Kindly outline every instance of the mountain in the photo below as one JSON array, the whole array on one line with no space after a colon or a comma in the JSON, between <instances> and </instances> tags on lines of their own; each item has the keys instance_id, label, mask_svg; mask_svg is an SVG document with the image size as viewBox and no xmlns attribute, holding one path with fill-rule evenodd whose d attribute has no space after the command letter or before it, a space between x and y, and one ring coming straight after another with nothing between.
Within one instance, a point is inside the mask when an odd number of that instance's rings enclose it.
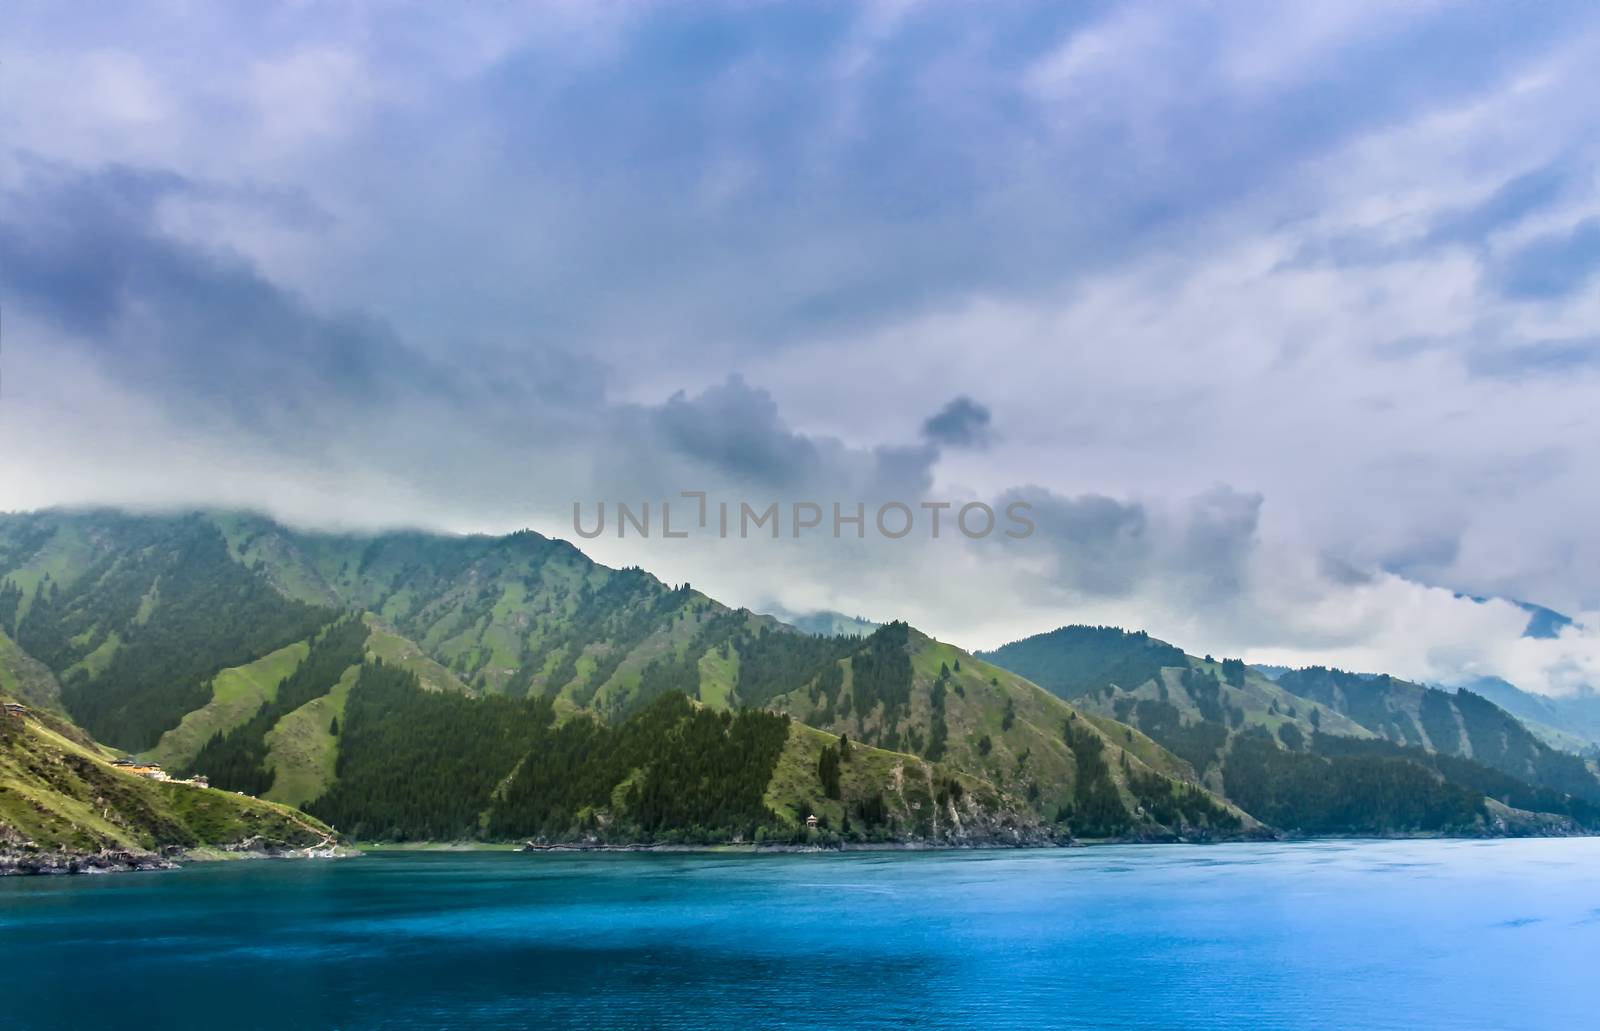
<instances>
[{"instance_id":1,"label":"mountain","mask_svg":"<svg viewBox=\"0 0 1600 1031\"><path fill-rule=\"evenodd\" d=\"M1269 824L1314 832L1386 832L1396 830L1458 830L1472 826L1600 826L1600 775L1580 758L1552 749L1509 714L1472 692L1453 694L1383 676L1371 677L1318 667L1263 672L1234 659L1197 658L1145 634L1106 627L1070 626L1015 642L980 657L1035 681L1076 705L1129 723L1192 764L1205 784ZM1486 807L1485 798L1505 808Z\"/></svg>"},{"instance_id":2,"label":"mountain","mask_svg":"<svg viewBox=\"0 0 1600 1031\"><path fill-rule=\"evenodd\" d=\"M307 532L248 513L133 515L108 510L0 515L0 685L95 738L252 796L297 807L362 840L486 839L558 842L1031 843L1061 840L1210 838L1268 833L1530 833L1600 826L1593 769L1546 746L1486 699L1315 668L1267 676L1234 659L1196 658L1165 642L1114 628L1068 627L976 657L895 621L867 633L811 634L634 569L604 568L567 543L526 531L502 537Z\"/></svg>"},{"instance_id":3,"label":"mountain","mask_svg":"<svg viewBox=\"0 0 1600 1031\"><path fill-rule=\"evenodd\" d=\"M904 748L981 774L999 790L1025 800L1036 812L1073 825L1080 835L1104 837L1140 830L1139 813L1152 811L1172 783L1193 780L1193 768L1130 727L1089 716L1024 679L920 633L902 623L892 623L865 641L844 637L806 648L808 657L787 656L772 666L782 674L759 682L770 695L766 703L809 724L888 748ZM1235 808L1217 804L1200 792L1183 792L1185 803L1170 829L1195 834L1235 829L1255 822ZM766 645L790 644L769 634Z\"/></svg>"},{"instance_id":4,"label":"mountain","mask_svg":"<svg viewBox=\"0 0 1600 1031\"><path fill-rule=\"evenodd\" d=\"M1600 691L1587 687L1565 696L1545 696L1524 691L1497 676L1474 679L1463 688L1488 699L1517 717L1551 746L1574 752L1600 753Z\"/></svg>"},{"instance_id":5,"label":"mountain","mask_svg":"<svg viewBox=\"0 0 1600 1031\"><path fill-rule=\"evenodd\" d=\"M214 784L302 807L361 838L531 838L611 842L679 840L1038 842L1074 836L1162 838L1260 833L1259 823L1194 782L1191 767L1133 729L1065 704L1033 685L895 623L868 634L812 635L642 572L598 566L570 544L526 531L504 537L303 532L240 512L141 517L107 510L0 516L0 627L13 643L12 677L104 741L210 777Z\"/></svg>"},{"instance_id":6,"label":"mountain","mask_svg":"<svg viewBox=\"0 0 1600 1031\"><path fill-rule=\"evenodd\" d=\"M1321 667L1310 667L1286 673L1276 681L1283 688L1341 712L1394 744L1419 747L1438 754L1470 759L1538 787L1551 788L1600 805L1600 779L1582 758L1552 748L1508 712L1471 690L1445 691L1383 675L1367 676Z\"/></svg>"},{"instance_id":7,"label":"mountain","mask_svg":"<svg viewBox=\"0 0 1600 1031\"><path fill-rule=\"evenodd\" d=\"M65 719L49 711L29 708L8 697L19 709L0 714L0 873L136 868L169 865L166 857L199 854L208 850L276 852L330 845L333 834L315 818L275 804L190 784L150 779L112 766L113 757Z\"/></svg>"}]
</instances>

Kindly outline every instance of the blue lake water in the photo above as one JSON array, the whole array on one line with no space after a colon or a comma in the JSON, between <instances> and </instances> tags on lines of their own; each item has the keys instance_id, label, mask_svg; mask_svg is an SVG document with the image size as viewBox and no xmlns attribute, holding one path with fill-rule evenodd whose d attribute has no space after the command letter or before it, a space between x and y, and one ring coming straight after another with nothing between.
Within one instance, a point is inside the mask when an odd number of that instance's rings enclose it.
<instances>
[{"instance_id":1,"label":"blue lake water","mask_svg":"<svg viewBox=\"0 0 1600 1031\"><path fill-rule=\"evenodd\" d=\"M215 864L162 873L0 880L0 1028L153 1027L768 1027L1509 1028L1594 1028L1600 1008L1600 839L1115 847L1013 852L815 855L388 853L348 860Z\"/></svg>"}]
</instances>

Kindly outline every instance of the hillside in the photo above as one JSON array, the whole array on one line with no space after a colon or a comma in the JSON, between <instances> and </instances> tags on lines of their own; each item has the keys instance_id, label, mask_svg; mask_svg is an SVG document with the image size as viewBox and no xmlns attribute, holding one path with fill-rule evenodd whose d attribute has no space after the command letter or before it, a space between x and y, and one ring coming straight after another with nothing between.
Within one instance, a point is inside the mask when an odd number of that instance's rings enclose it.
<instances>
[{"instance_id":1,"label":"hillside","mask_svg":"<svg viewBox=\"0 0 1600 1031\"><path fill-rule=\"evenodd\" d=\"M1073 626L976 657L895 622L868 633L810 634L633 569L607 569L567 543L526 531L504 537L304 532L237 512L146 517L91 510L0 517L0 679L113 744L207 776L218 786L301 807L362 838L584 841L918 841L943 844L1094 839L1204 838L1265 833L1509 832L1522 827L1596 823L1587 766L1547 749L1513 719L1474 696L1447 702L1462 743L1449 748L1436 693L1390 683L1387 708L1330 672L1284 671L1276 680L1235 660L1199 659L1143 634Z\"/></svg>"},{"instance_id":2,"label":"hillside","mask_svg":"<svg viewBox=\"0 0 1600 1031\"><path fill-rule=\"evenodd\" d=\"M1600 805L1600 779L1582 758L1552 748L1509 713L1469 689L1450 693L1383 675L1369 677L1319 666L1285 672L1276 682L1285 689L1344 714L1394 744L1418 747L1442 755L1469 759L1537 787L1552 789Z\"/></svg>"},{"instance_id":3,"label":"hillside","mask_svg":"<svg viewBox=\"0 0 1600 1031\"><path fill-rule=\"evenodd\" d=\"M111 766L112 756L64 719L39 709L23 715L0 715L0 873L48 871L71 872L87 869L145 868L164 865L169 858L200 854L206 850L277 852L329 845L333 835L314 818L284 807L221 790L147 779Z\"/></svg>"},{"instance_id":4,"label":"hillside","mask_svg":"<svg viewBox=\"0 0 1600 1031\"><path fill-rule=\"evenodd\" d=\"M1065 627L983 654L989 661L1027 675L1088 710L1131 723L1194 766L1204 783L1271 825L1320 833L1386 832L1396 830L1460 831L1492 824L1484 797L1517 809L1533 807L1564 820L1599 826L1600 778L1580 758L1551 749L1513 717L1472 693L1450 694L1386 677L1365 677L1319 668L1264 672L1238 661L1198 658L1142 633L1104 627Z\"/></svg>"},{"instance_id":5,"label":"hillside","mask_svg":"<svg viewBox=\"0 0 1600 1031\"><path fill-rule=\"evenodd\" d=\"M30 668L60 676L64 709L120 745L210 777L214 784L310 808L370 836L583 837L604 826L609 837L792 835L814 811L822 834L846 839L999 840L1251 832L1255 822L1189 783L1190 767L1128 728L1086 719L1034 686L897 624L870 635L807 636L769 617L727 608L686 585L668 586L638 569L608 570L566 543L525 532L499 538L398 533L364 536L298 532L250 515L209 513L167 518L80 511L0 518L0 588L13 603L5 614L20 646L51 658ZM639 819L620 791L668 746L639 743L674 700L741 725L750 709L793 715L803 723L770 770L739 773L764 804L710 824L683 812L664 822ZM509 809L541 764L540 750L586 732L606 736L599 749L637 749L635 766L608 770L592 798L556 823L520 824ZM845 770L839 799L817 794L821 775L796 776L792 753L820 734L850 735L861 764ZM838 673L854 717L811 710L797 690ZM182 662L162 658L164 647L189 647ZM382 799L405 784L399 811ZM437 797L433 806L413 812L418 797Z\"/></svg>"},{"instance_id":6,"label":"hillside","mask_svg":"<svg viewBox=\"0 0 1600 1031\"><path fill-rule=\"evenodd\" d=\"M903 749L981 776L1005 797L1081 837L1231 833L1255 823L1248 816L1191 787L1192 768L1133 729L1108 721L1096 721L1023 679L900 624L890 624L867 639L841 638L809 664L792 656L777 664L785 678L764 686L773 693L766 703L808 724L884 748ZM792 643L771 636L748 644L754 649L793 648ZM1174 808L1158 804L1170 794L1184 803Z\"/></svg>"},{"instance_id":7,"label":"hillside","mask_svg":"<svg viewBox=\"0 0 1600 1031\"><path fill-rule=\"evenodd\" d=\"M1588 752L1591 758L1600 758L1600 693L1587 686L1567 696L1551 697L1525 692L1501 678L1486 677L1474 680L1462 688L1483 697L1515 716L1553 747L1569 751Z\"/></svg>"},{"instance_id":8,"label":"hillside","mask_svg":"<svg viewBox=\"0 0 1600 1031\"><path fill-rule=\"evenodd\" d=\"M1053 832L1028 810L1012 806L985 782L942 764L841 740L770 710L718 711L671 691L620 723L609 724L585 715L561 722L548 699L472 698L424 692L413 675L379 663L364 668L346 710L337 784L310 809L358 838L405 841L480 837L553 843L923 841L938 843L1043 843Z\"/></svg>"}]
</instances>

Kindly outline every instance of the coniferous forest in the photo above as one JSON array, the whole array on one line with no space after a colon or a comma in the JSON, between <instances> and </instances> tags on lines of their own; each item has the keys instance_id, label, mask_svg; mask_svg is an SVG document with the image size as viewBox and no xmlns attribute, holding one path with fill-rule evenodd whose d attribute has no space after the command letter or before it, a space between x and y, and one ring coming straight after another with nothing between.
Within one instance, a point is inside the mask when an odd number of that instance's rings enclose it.
<instances>
[{"instance_id":1,"label":"coniferous forest","mask_svg":"<svg viewBox=\"0 0 1600 1031\"><path fill-rule=\"evenodd\" d=\"M788 718L763 711L717 712L694 706L682 692L667 692L615 726L585 717L558 724L548 699L471 698L425 692L412 674L380 663L365 667L347 703L336 787L308 810L359 839L440 840L477 837L566 839L589 833L619 839L753 840L757 829L773 820L762 798L788 732ZM612 825L602 825L599 814L607 809Z\"/></svg>"}]
</instances>

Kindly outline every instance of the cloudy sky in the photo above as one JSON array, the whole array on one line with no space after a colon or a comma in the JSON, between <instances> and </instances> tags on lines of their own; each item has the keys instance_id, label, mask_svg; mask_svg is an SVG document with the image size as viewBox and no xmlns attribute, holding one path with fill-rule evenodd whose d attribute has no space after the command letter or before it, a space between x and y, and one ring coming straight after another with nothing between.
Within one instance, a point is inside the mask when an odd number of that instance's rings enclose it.
<instances>
[{"instance_id":1,"label":"cloudy sky","mask_svg":"<svg viewBox=\"0 0 1600 1031\"><path fill-rule=\"evenodd\" d=\"M1526 612L1457 594L1523 599L1599 622L1600 431L1600 12L1587 3L1065 4L136 4L10 3L0 15L0 509L83 503L253 505L300 524L572 533L573 501L662 499L690 489L738 501L1029 501L1038 529L1030 539L584 540L604 562L635 562L733 603L901 617L972 648L1079 620L1145 627L1194 651L1375 669L1450 682L1495 672L1541 692L1600 682L1600 637L1578 626L1549 641L1523 638Z\"/></svg>"}]
</instances>

